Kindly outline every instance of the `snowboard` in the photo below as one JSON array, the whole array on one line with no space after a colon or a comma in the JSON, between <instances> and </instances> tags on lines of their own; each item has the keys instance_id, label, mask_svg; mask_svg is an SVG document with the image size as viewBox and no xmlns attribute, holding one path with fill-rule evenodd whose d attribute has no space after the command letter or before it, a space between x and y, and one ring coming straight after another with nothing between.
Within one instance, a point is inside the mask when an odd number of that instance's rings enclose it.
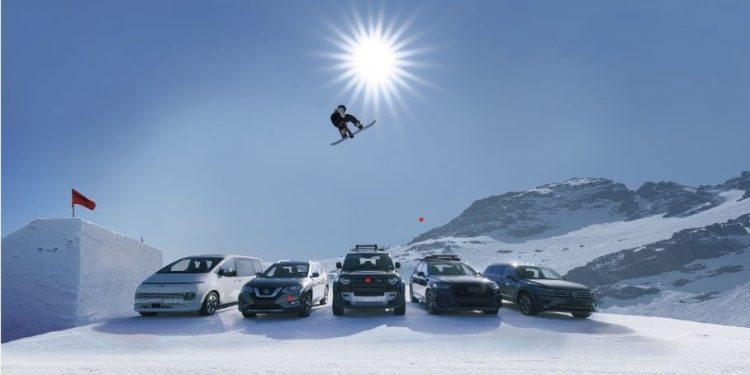
<instances>
[{"instance_id":1,"label":"snowboard","mask_svg":"<svg viewBox=\"0 0 750 375\"><path fill-rule=\"evenodd\" d=\"M376 120L373 120L372 122L362 127L364 128L360 129L355 130L357 131L352 132L352 135L355 135L367 129L373 125L375 124ZM348 138L342 138L332 143L331 142L331 146L337 145L350 138L346 137Z\"/></svg>"}]
</instances>

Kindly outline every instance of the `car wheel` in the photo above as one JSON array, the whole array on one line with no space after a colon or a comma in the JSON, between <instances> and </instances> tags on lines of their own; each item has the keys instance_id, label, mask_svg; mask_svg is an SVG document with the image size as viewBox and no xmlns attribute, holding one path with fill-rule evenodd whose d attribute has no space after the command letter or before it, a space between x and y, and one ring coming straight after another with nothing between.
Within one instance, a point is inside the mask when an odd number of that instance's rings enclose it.
<instances>
[{"instance_id":1,"label":"car wheel","mask_svg":"<svg viewBox=\"0 0 750 375\"><path fill-rule=\"evenodd\" d=\"M524 315L536 315L538 312L531 296L526 292L521 292L518 297L518 304L521 311Z\"/></svg>"},{"instance_id":2,"label":"car wheel","mask_svg":"<svg viewBox=\"0 0 750 375\"><path fill-rule=\"evenodd\" d=\"M394 311L394 315L398 315L401 316L405 315L406 306L405 297L402 295L400 298L400 302L401 302L400 306L395 308Z\"/></svg>"},{"instance_id":3,"label":"car wheel","mask_svg":"<svg viewBox=\"0 0 750 375\"><path fill-rule=\"evenodd\" d=\"M413 303L419 303L419 300L414 296L413 291L410 284L410 301Z\"/></svg>"},{"instance_id":4,"label":"car wheel","mask_svg":"<svg viewBox=\"0 0 750 375\"><path fill-rule=\"evenodd\" d=\"M497 315L499 311L499 308L497 308L493 309L483 310L483 314L490 315Z\"/></svg>"},{"instance_id":5,"label":"car wheel","mask_svg":"<svg viewBox=\"0 0 750 375\"><path fill-rule=\"evenodd\" d=\"M323 297L319 302L320 305L325 305L327 304L327 300L329 292L329 286L326 286Z\"/></svg>"},{"instance_id":6,"label":"car wheel","mask_svg":"<svg viewBox=\"0 0 750 375\"><path fill-rule=\"evenodd\" d=\"M219 294L213 291L207 295L201 308L199 314L205 316L213 315L216 311L219 305Z\"/></svg>"},{"instance_id":7,"label":"car wheel","mask_svg":"<svg viewBox=\"0 0 750 375\"><path fill-rule=\"evenodd\" d=\"M242 312L243 317L247 318L251 318L256 317L257 314L256 313L248 312Z\"/></svg>"},{"instance_id":8,"label":"car wheel","mask_svg":"<svg viewBox=\"0 0 750 375\"><path fill-rule=\"evenodd\" d=\"M440 314L440 311L437 305L436 299L431 289L428 289L425 295L426 304L427 306L427 310L429 314L434 315Z\"/></svg>"},{"instance_id":9,"label":"car wheel","mask_svg":"<svg viewBox=\"0 0 750 375\"><path fill-rule=\"evenodd\" d=\"M144 317L150 317L155 316L158 314L155 312L139 312L140 315Z\"/></svg>"},{"instance_id":10,"label":"car wheel","mask_svg":"<svg viewBox=\"0 0 750 375\"><path fill-rule=\"evenodd\" d=\"M587 318L591 316L591 313L571 313L573 317L583 319Z\"/></svg>"},{"instance_id":11,"label":"car wheel","mask_svg":"<svg viewBox=\"0 0 750 375\"><path fill-rule=\"evenodd\" d=\"M300 309L298 313L299 317L306 317L310 316L312 308L312 299L311 294L312 293L308 292L304 294L303 294L300 299Z\"/></svg>"},{"instance_id":12,"label":"car wheel","mask_svg":"<svg viewBox=\"0 0 750 375\"><path fill-rule=\"evenodd\" d=\"M340 316L344 314L344 308L337 305L334 298L334 300L332 304L332 311L334 316Z\"/></svg>"}]
</instances>

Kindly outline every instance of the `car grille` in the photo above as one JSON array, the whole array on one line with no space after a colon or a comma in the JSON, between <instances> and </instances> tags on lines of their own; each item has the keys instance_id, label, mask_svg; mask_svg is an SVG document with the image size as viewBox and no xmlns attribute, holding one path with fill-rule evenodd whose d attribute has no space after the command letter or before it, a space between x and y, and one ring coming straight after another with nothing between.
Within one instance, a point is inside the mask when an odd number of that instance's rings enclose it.
<instances>
[{"instance_id":1,"label":"car grille","mask_svg":"<svg viewBox=\"0 0 750 375\"><path fill-rule=\"evenodd\" d=\"M184 295L183 293L173 292L155 292L151 293L136 293L135 298L138 299L183 299Z\"/></svg>"},{"instance_id":2,"label":"car grille","mask_svg":"<svg viewBox=\"0 0 750 375\"><path fill-rule=\"evenodd\" d=\"M169 309L180 308L184 307L184 303L139 303L135 304L136 307L142 309Z\"/></svg>"},{"instance_id":3,"label":"car grille","mask_svg":"<svg viewBox=\"0 0 750 375\"><path fill-rule=\"evenodd\" d=\"M255 287L257 288L253 288L255 295L259 298L271 298L275 297L282 288L283 287Z\"/></svg>"},{"instance_id":4,"label":"car grille","mask_svg":"<svg viewBox=\"0 0 750 375\"><path fill-rule=\"evenodd\" d=\"M353 288L353 292L355 296L381 296L385 294L385 288L381 287L368 287L358 286Z\"/></svg>"},{"instance_id":5,"label":"car grille","mask_svg":"<svg viewBox=\"0 0 750 375\"><path fill-rule=\"evenodd\" d=\"M453 293L457 296L481 296L486 294L489 289L485 286L481 284L458 284L452 287Z\"/></svg>"},{"instance_id":6,"label":"car grille","mask_svg":"<svg viewBox=\"0 0 750 375\"><path fill-rule=\"evenodd\" d=\"M581 291L561 290L554 290L553 293L555 297L566 298L576 298L589 299L593 297L592 293L589 291Z\"/></svg>"}]
</instances>

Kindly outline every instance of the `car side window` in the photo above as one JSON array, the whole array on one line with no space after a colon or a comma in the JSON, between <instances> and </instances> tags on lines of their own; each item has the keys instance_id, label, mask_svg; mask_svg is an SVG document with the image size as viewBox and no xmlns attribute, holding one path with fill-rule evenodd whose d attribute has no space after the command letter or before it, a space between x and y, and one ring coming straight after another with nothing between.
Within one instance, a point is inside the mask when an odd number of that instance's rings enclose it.
<instances>
[{"instance_id":1,"label":"car side window","mask_svg":"<svg viewBox=\"0 0 750 375\"><path fill-rule=\"evenodd\" d=\"M253 266L254 270L253 274L255 274L260 273L264 271L263 268L262 264L260 261L253 259L251 262Z\"/></svg>"},{"instance_id":2,"label":"car side window","mask_svg":"<svg viewBox=\"0 0 750 375\"><path fill-rule=\"evenodd\" d=\"M251 276L255 274L253 265L252 264L249 259L237 259L236 261L237 275L241 277Z\"/></svg>"},{"instance_id":3,"label":"car side window","mask_svg":"<svg viewBox=\"0 0 750 375\"><path fill-rule=\"evenodd\" d=\"M416 272L417 270L417 273L421 272L425 274L426 276L425 268L425 264L426 263L422 262L417 266Z\"/></svg>"},{"instance_id":4,"label":"car side window","mask_svg":"<svg viewBox=\"0 0 750 375\"><path fill-rule=\"evenodd\" d=\"M506 270L506 267L504 266L494 266L493 268L493 272L492 272L494 276L503 277Z\"/></svg>"},{"instance_id":5,"label":"car side window","mask_svg":"<svg viewBox=\"0 0 750 375\"><path fill-rule=\"evenodd\" d=\"M514 273L514 268L512 267L506 267L502 275L502 276L507 277L509 277L513 275Z\"/></svg>"},{"instance_id":6,"label":"car side window","mask_svg":"<svg viewBox=\"0 0 750 375\"><path fill-rule=\"evenodd\" d=\"M233 258L228 260L222 265L223 275L223 276L228 277L236 277L237 275L237 270L234 257Z\"/></svg>"}]
</instances>

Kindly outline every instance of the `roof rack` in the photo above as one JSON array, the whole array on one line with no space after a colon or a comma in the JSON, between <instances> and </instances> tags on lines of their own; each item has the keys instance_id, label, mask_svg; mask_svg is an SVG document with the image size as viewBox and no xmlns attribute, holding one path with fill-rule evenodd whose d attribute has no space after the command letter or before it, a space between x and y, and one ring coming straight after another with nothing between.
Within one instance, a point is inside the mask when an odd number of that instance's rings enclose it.
<instances>
[{"instance_id":1,"label":"roof rack","mask_svg":"<svg viewBox=\"0 0 750 375\"><path fill-rule=\"evenodd\" d=\"M355 246L353 250L352 248L352 252L383 252L386 250L382 248L379 248L377 244L359 244Z\"/></svg>"},{"instance_id":2,"label":"roof rack","mask_svg":"<svg viewBox=\"0 0 750 375\"><path fill-rule=\"evenodd\" d=\"M444 260L461 261L460 257L458 255L452 254L435 254L433 255L429 255L423 258L422 260Z\"/></svg>"}]
</instances>

